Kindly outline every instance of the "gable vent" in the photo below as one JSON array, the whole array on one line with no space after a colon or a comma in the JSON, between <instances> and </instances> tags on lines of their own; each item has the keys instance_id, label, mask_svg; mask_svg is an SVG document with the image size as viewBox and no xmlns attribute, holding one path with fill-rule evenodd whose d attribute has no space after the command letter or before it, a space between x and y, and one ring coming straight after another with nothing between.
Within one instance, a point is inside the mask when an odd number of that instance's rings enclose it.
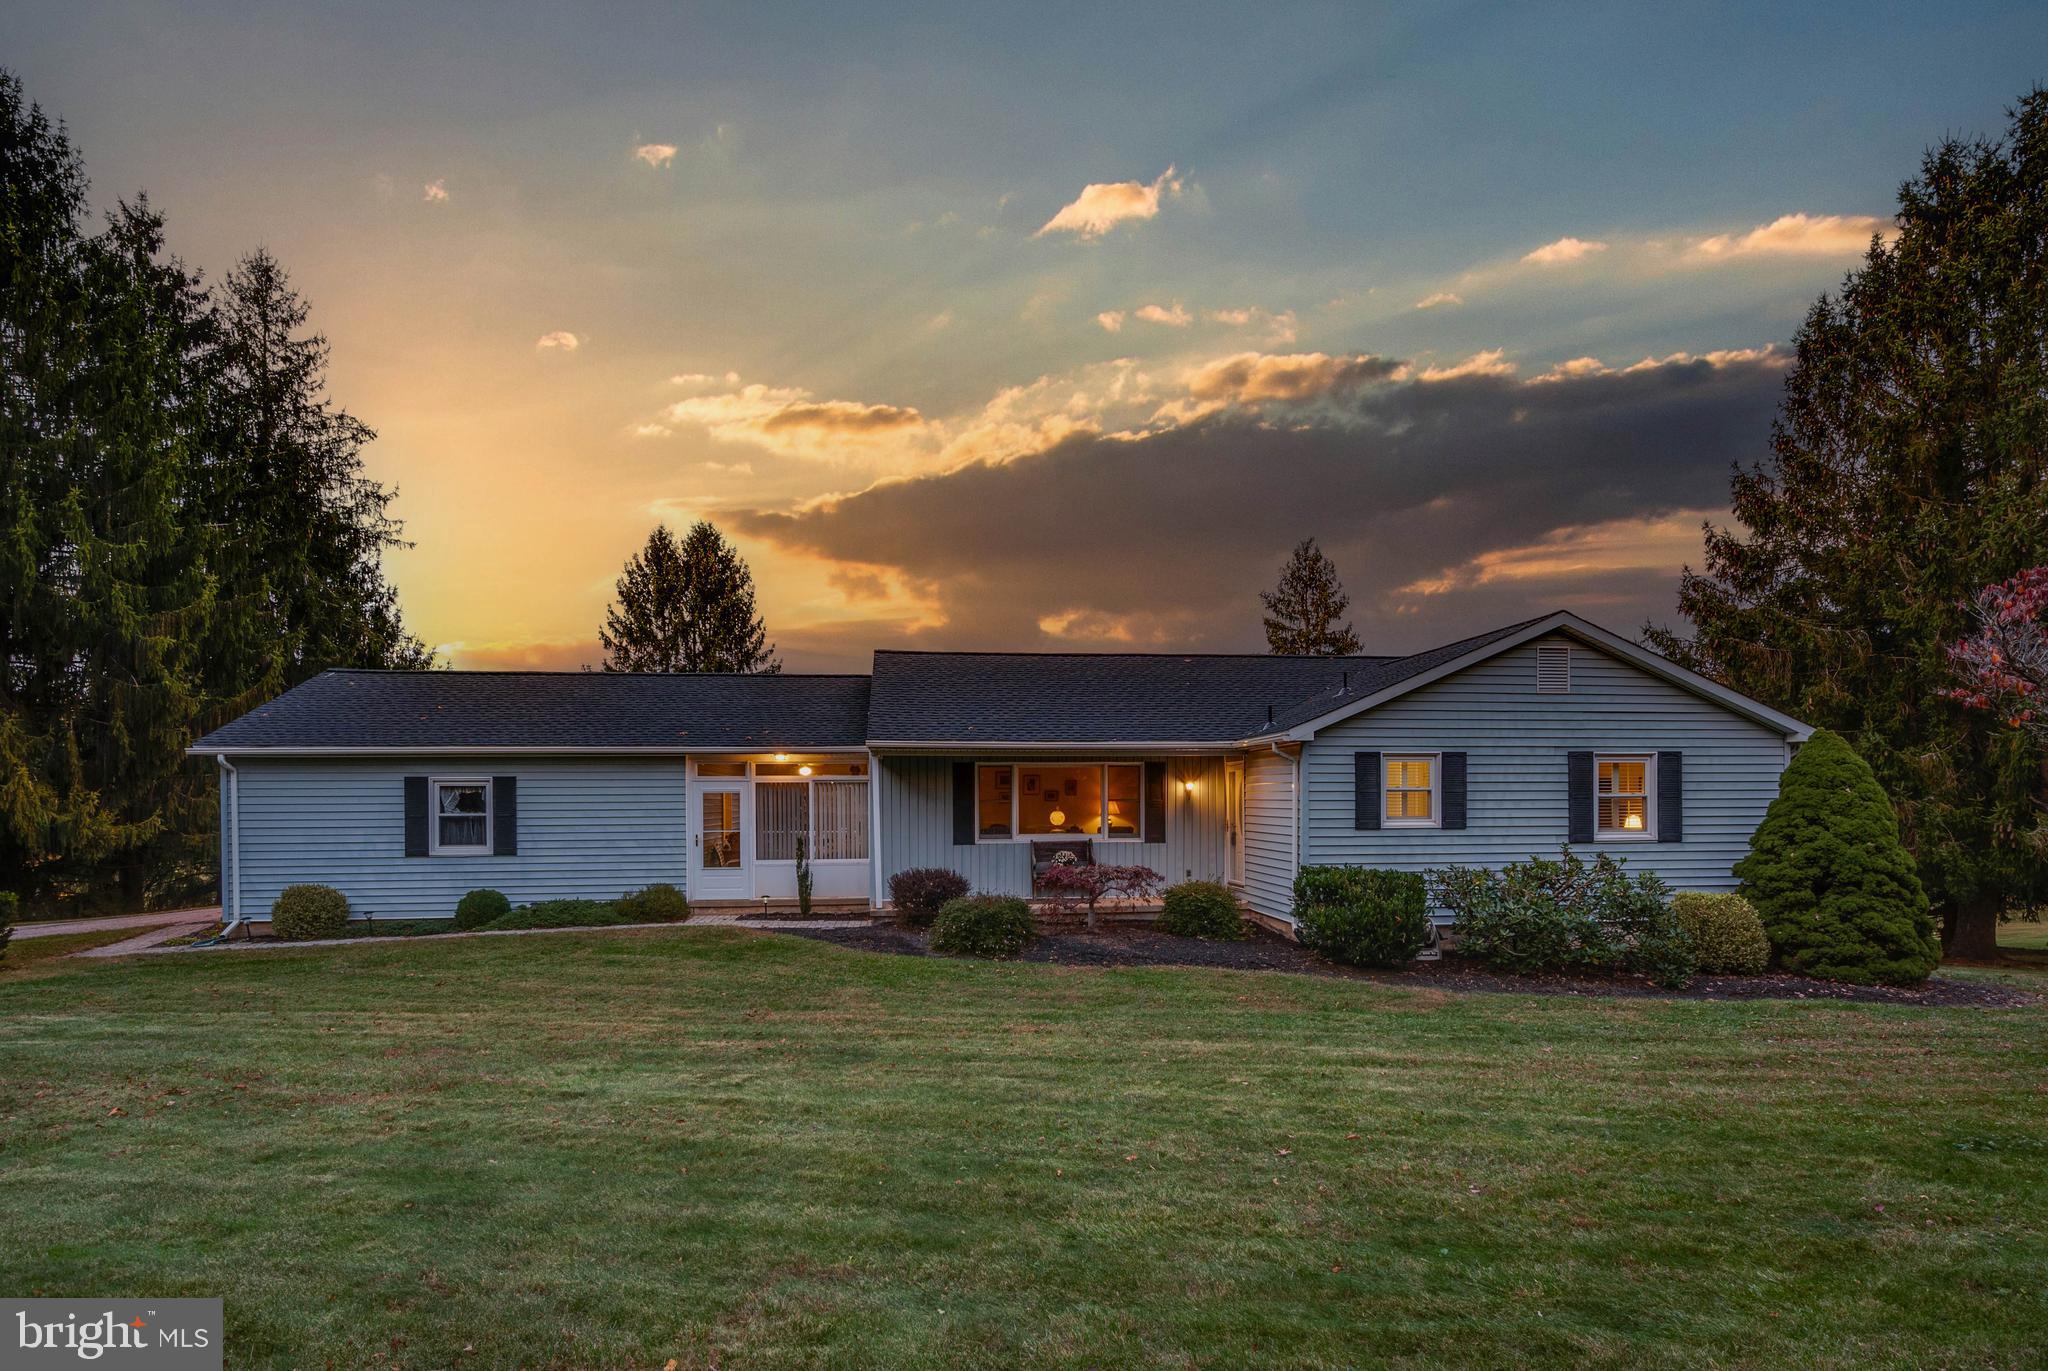
<instances>
[{"instance_id":1,"label":"gable vent","mask_svg":"<svg viewBox=\"0 0 2048 1371\"><path fill-rule=\"evenodd\" d=\"M1566 693L1570 692L1571 650L1570 646L1539 646L1537 650L1537 690L1542 693Z\"/></svg>"}]
</instances>

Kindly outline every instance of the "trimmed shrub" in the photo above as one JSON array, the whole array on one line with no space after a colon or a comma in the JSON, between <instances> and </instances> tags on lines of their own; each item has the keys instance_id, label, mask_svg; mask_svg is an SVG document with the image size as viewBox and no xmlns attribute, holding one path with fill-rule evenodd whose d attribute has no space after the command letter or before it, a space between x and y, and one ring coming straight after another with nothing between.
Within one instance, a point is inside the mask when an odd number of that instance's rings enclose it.
<instances>
[{"instance_id":1,"label":"trimmed shrub","mask_svg":"<svg viewBox=\"0 0 2048 1371\"><path fill-rule=\"evenodd\" d=\"M611 926L628 922L614 903L588 899L555 899L516 907L487 926L492 930L507 930Z\"/></svg>"},{"instance_id":2,"label":"trimmed shrub","mask_svg":"<svg viewBox=\"0 0 2048 1371\"><path fill-rule=\"evenodd\" d=\"M512 907L508 897L496 890L485 888L470 891L459 900L453 920L454 929L464 931L478 929L509 912Z\"/></svg>"},{"instance_id":3,"label":"trimmed shrub","mask_svg":"<svg viewBox=\"0 0 2048 1371\"><path fill-rule=\"evenodd\" d=\"M681 922L689 917L690 908L682 891L671 883L656 883L622 896L616 903L616 909L625 922L640 923L663 922Z\"/></svg>"},{"instance_id":4,"label":"trimmed shrub","mask_svg":"<svg viewBox=\"0 0 2048 1371\"><path fill-rule=\"evenodd\" d=\"M989 958L1013 958L1025 948L1036 935L1027 901L1014 897L983 895L961 897L948 902L933 920L930 942L933 951L954 955Z\"/></svg>"},{"instance_id":5,"label":"trimmed shrub","mask_svg":"<svg viewBox=\"0 0 2048 1371\"><path fill-rule=\"evenodd\" d=\"M1750 852L1733 868L1784 969L1800 974L1862 984L1914 985L1924 981L1939 961L1940 950L1927 899L1912 860L1900 840L1895 810L1868 765L1838 734L1820 729L1799 749L1781 777L1780 791L1752 839Z\"/></svg>"},{"instance_id":6,"label":"trimmed shrub","mask_svg":"<svg viewBox=\"0 0 2048 1371\"><path fill-rule=\"evenodd\" d=\"M1342 964L1372 967L1396 967L1412 960L1427 944L1430 928L1425 877L1418 873L1351 866L1319 866L1299 869L1294 885L1295 913L1300 940L1308 948Z\"/></svg>"},{"instance_id":7,"label":"trimmed shrub","mask_svg":"<svg viewBox=\"0 0 2048 1371\"><path fill-rule=\"evenodd\" d=\"M1235 896L1225 885L1212 881L1188 881L1168 888L1163 894L1163 909L1157 926L1160 931L1172 935L1213 940L1235 940L1247 937L1249 930Z\"/></svg>"},{"instance_id":8,"label":"trimmed shrub","mask_svg":"<svg viewBox=\"0 0 2048 1371\"><path fill-rule=\"evenodd\" d=\"M1671 903L1672 914L1691 939L1700 972L1711 974L1757 975L1767 970L1772 947L1755 909L1740 894L1687 891L1674 896Z\"/></svg>"},{"instance_id":9,"label":"trimmed shrub","mask_svg":"<svg viewBox=\"0 0 2048 1371\"><path fill-rule=\"evenodd\" d=\"M895 873L889 880L890 897L901 920L914 927L928 927L945 905L968 894L971 887L965 877L954 871L942 868L916 868Z\"/></svg>"},{"instance_id":10,"label":"trimmed shrub","mask_svg":"<svg viewBox=\"0 0 2048 1371\"><path fill-rule=\"evenodd\" d=\"M348 924L349 906L346 897L333 887L316 884L295 884L284 888L274 902L271 911L273 937L285 940L304 940L341 937Z\"/></svg>"},{"instance_id":11,"label":"trimmed shrub","mask_svg":"<svg viewBox=\"0 0 2048 1371\"><path fill-rule=\"evenodd\" d=\"M1690 939L1665 902L1666 887L1654 874L1627 875L1624 861L1602 852L1590 864L1566 847L1558 860L1534 858L1493 871L1482 868L1443 868L1428 873L1437 904L1453 914L1459 954L1513 974L1552 972L1602 974L1633 971L1669 988L1683 988L1695 969Z\"/></svg>"}]
</instances>

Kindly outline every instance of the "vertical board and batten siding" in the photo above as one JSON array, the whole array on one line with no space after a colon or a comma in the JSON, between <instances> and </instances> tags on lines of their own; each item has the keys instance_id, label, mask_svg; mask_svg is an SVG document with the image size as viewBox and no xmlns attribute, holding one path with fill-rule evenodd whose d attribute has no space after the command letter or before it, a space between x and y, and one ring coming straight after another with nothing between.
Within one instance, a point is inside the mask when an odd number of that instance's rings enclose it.
<instances>
[{"instance_id":1,"label":"vertical board and batten siding","mask_svg":"<svg viewBox=\"0 0 2048 1371\"><path fill-rule=\"evenodd\" d=\"M511 759L501 756L354 760L240 760L241 891L248 917L265 920L278 893L289 883L331 884L346 895L354 912L381 918L446 918L466 891L486 887L500 890L516 904L551 898L611 898L658 881L685 887L688 847L685 770L681 759ZM405 856L404 777L417 776L518 777L518 856Z\"/></svg>"},{"instance_id":2,"label":"vertical board and batten siding","mask_svg":"<svg viewBox=\"0 0 2048 1371\"><path fill-rule=\"evenodd\" d=\"M1670 843L1636 840L1595 842L1580 849L1626 857L1630 869L1654 871L1675 889L1728 890L1736 885L1731 871L1772 799L1788 755L1784 736L1623 661L1570 639L1550 638L1518 647L1320 732L1305 748L1308 797L1302 859L1312 864L1356 864L1410 870L1450 864L1499 866L1535 855L1555 856L1568 835L1568 753L1683 753L1683 841ZM1467 753L1467 827L1462 831L1407 827L1362 831L1354 827L1354 753L1447 751ZM1539 646L1572 646L1569 693L1537 691Z\"/></svg>"},{"instance_id":3,"label":"vertical board and batten siding","mask_svg":"<svg viewBox=\"0 0 2048 1371\"><path fill-rule=\"evenodd\" d=\"M1009 757L878 756L872 771L877 793L881 850L877 882L882 900L887 901L889 877L906 869L933 867L958 871L977 892L1030 896L1030 842L1009 840L962 845L953 844L953 768L955 761L1011 762ZM1163 843L1093 840L1098 861L1151 866L1173 884L1186 879L1224 879L1228 862L1224 766L1222 758L1184 757L1166 759L1166 823ZM1042 765L1091 764L1092 758L1033 757L1021 760ZM1135 754L1112 761L1142 761L1148 758ZM1183 788L1187 779L1196 782L1192 793Z\"/></svg>"},{"instance_id":4,"label":"vertical board and batten siding","mask_svg":"<svg viewBox=\"0 0 2048 1371\"><path fill-rule=\"evenodd\" d=\"M1293 883L1297 864L1296 823L1297 818L1296 769L1293 759L1269 751L1251 753L1246 762L1243 830L1244 844L1243 901L1253 910L1272 917L1291 916Z\"/></svg>"}]
</instances>

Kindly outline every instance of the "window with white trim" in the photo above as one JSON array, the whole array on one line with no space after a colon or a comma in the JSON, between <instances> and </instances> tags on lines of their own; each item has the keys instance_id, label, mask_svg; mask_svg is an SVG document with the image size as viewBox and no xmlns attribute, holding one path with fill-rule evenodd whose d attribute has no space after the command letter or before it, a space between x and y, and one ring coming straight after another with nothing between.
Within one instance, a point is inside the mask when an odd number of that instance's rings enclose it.
<instances>
[{"instance_id":1,"label":"window with white trim","mask_svg":"<svg viewBox=\"0 0 2048 1371\"><path fill-rule=\"evenodd\" d=\"M1073 764L1018 763L977 766L976 833L981 841L1084 836L1111 841L1140 841L1144 830L1144 774L1142 763Z\"/></svg>"},{"instance_id":2,"label":"window with white trim","mask_svg":"<svg viewBox=\"0 0 2048 1371\"><path fill-rule=\"evenodd\" d=\"M818 779L814 780L761 780L755 785L756 860L766 862L795 862L800 842L809 862L868 859L868 783L866 779Z\"/></svg>"},{"instance_id":3,"label":"window with white trim","mask_svg":"<svg viewBox=\"0 0 2048 1371\"><path fill-rule=\"evenodd\" d=\"M434 855L486 855L492 852L491 831L492 805L490 782L485 778L432 778L431 812L432 816L431 850Z\"/></svg>"},{"instance_id":4,"label":"window with white trim","mask_svg":"<svg viewBox=\"0 0 2048 1371\"><path fill-rule=\"evenodd\" d=\"M1439 820L1437 798L1438 754L1388 754L1383 758L1384 776L1383 823L1390 826L1435 826Z\"/></svg>"},{"instance_id":5,"label":"window with white trim","mask_svg":"<svg viewBox=\"0 0 2048 1371\"><path fill-rule=\"evenodd\" d=\"M1595 757L1595 833L1599 839L1649 839L1655 837L1655 818L1653 802L1654 755L1600 755Z\"/></svg>"}]
</instances>

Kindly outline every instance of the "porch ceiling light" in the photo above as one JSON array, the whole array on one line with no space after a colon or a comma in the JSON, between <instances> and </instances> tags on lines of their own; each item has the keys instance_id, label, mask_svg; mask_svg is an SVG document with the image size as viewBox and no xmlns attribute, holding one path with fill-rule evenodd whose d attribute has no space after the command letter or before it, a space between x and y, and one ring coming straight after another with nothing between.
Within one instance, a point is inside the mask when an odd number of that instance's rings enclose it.
<instances>
[{"instance_id":1,"label":"porch ceiling light","mask_svg":"<svg viewBox=\"0 0 2048 1371\"><path fill-rule=\"evenodd\" d=\"M803 764L798 767L798 775L808 777L813 774L813 767L809 764Z\"/></svg>"},{"instance_id":2,"label":"porch ceiling light","mask_svg":"<svg viewBox=\"0 0 2048 1371\"><path fill-rule=\"evenodd\" d=\"M779 752L774 755L774 761L778 763L788 762L788 754Z\"/></svg>"}]
</instances>

